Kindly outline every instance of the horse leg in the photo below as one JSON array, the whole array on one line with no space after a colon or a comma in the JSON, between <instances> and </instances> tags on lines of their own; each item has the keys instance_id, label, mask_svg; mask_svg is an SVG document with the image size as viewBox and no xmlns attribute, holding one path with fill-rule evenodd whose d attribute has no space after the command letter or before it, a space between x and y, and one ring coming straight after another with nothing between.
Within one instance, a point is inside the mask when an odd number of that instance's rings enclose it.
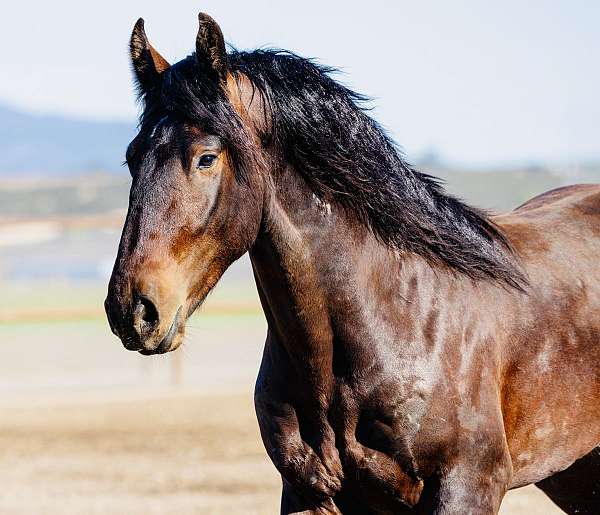
<instances>
[{"instance_id":1,"label":"horse leg","mask_svg":"<svg viewBox=\"0 0 600 515\"><path fill-rule=\"evenodd\" d=\"M308 430L305 422L302 432L296 408L290 401L286 394L285 381L280 375L285 375L285 362L283 366L284 372L274 373L269 347L270 336L268 336L264 354L256 384L254 397L256 413L262 439L266 450L273 463L287 483L297 492L306 498L326 505L342 488L343 471L338 451L335 445L335 436L329 424L325 421L317 428L313 427ZM309 440L312 435L318 435L317 439Z\"/></svg>"},{"instance_id":2,"label":"horse leg","mask_svg":"<svg viewBox=\"0 0 600 515\"><path fill-rule=\"evenodd\" d=\"M331 470L314 450L302 440L298 420L294 408L289 404L257 390L255 394L255 405L259 426L264 445L270 458L282 476L295 490L312 499L324 501L334 496L341 488L341 480L337 470Z\"/></svg>"},{"instance_id":3,"label":"horse leg","mask_svg":"<svg viewBox=\"0 0 600 515\"><path fill-rule=\"evenodd\" d=\"M341 513L332 500L329 499L323 503L318 504L305 498L284 478L281 479L283 483L281 501L281 515L341 515Z\"/></svg>"},{"instance_id":4,"label":"horse leg","mask_svg":"<svg viewBox=\"0 0 600 515\"><path fill-rule=\"evenodd\" d=\"M600 513L600 446L575 462L568 468L541 481L536 484L553 502L568 514L592 515Z\"/></svg>"},{"instance_id":5,"label":"horse leg","mask_svg":"<svg viewBox=\"0 0 600 515\"><path fill-rule=\"evenodd\" d=\"M431 504L430 508L424 507L426 513L432 513L436 515L453 515L457 514L474 515L497 515L503 498L508 488L510 468L502 464L493 467L497 470L471 468L471 464L461 463L450 470L440 478L439 488L435 495L431 496L428 503L422 504Z\"/></svg>"},{"instance_id":6,"label":"horse leg","mask_svg":"<svg viewBox=\"0 0 600 515\"><path fill-rule=\"evenodd\" d=\"M497 432L480 426L479 430L463 431L456 442L456 453L453 459L440 467L435 492L428 492L423 501L431 507L423 506L425 513L432 513L436 515L496 515L499 511L502 500L510 484L513 470L511 458L502 427L498 426Z\"/></svg>"}]
</instances>

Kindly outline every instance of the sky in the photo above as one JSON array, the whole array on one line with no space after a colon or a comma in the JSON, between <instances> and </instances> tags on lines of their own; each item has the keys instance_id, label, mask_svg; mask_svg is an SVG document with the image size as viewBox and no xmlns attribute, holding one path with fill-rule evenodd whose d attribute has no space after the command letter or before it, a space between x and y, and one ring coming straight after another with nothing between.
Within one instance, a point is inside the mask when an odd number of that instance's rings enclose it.
<instances>
[{"instance_id":1,"label":"sky","mask_svg":"<svg viewBox=\"0 0 600 515\"><path fill-rule=\"evenodd\" d=\"M193 51L197 26L197 13L201 10L216 18L228 42L241 49L270 46L288 49L341 69L337 79L373 98L374 115L413 160L431 150L450 163L473 167L510 164L561 163L572 165L600 158L600 3L589 0L468 1L456 2L426 0L418 1L267 1L113 0L91 1L54 0L50 2L13 1L4 6L0 27L0 101L31 112L62 114L91 119L133 120L137 113L126 46L135 19L143 16L151 43L172 63Z\"/></svg>"}]
</instances>

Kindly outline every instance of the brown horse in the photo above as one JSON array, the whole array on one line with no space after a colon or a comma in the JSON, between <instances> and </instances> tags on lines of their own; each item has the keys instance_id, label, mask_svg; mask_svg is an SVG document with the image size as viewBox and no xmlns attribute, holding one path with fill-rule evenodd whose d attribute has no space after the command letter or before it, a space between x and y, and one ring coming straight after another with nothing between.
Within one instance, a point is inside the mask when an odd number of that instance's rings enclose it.
<instances>
[{"instance_id":1,"label":"brown horse","mask_svg":"<svg viewBox=\"0 0 600 515\"><path fill-rule=\"evenodd\" d=\"M211 17L201 14L195 54L170 66L148 42L140 19L131 37L131 57L143 104L139 133L126 150L132 180L129 209L105 305L112 329L128 349L150 354L174 351L182 342L186 321L233 261L249 251L269 330L255 394L257 415L265 448L283 478L282 513L496 513L506 490L535 483L568 513L600 513L600 186L565 187L536 197L510 214L492 218L446 194L437 181L409 167L382 129L359 107L363 99L334 81L329 70L290 53L272 51L226 52L222 33Z\"/></svg>"}]
</instances>

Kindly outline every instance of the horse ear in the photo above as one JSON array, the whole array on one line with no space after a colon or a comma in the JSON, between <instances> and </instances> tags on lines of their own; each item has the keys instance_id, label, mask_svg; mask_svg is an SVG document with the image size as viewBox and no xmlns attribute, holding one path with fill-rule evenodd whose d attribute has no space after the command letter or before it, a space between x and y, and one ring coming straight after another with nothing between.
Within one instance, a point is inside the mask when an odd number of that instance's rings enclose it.
<instances>
[{"instance_id":1,"label":"horse ear","mask_svg":"<svg viewBox=\"0 0 600 515\"><path fill-rule=\"evenodd\" d=\"M196 40L196 58L199 66L202 71L208 72L216 75L221 82L226 82L227 74L227 55L222 31L216 21L208 15L204 13L198 14L199 22L199 28Z\"/></svg>"},{"instance_id":2,"label":"horse ear","mask_svg":"<svg viewBox=\"0 0 600 515\"><path fill-rule=\"evenodd\" d=\"M145 92L156 86L159 82L160 74L170 67L169 63L153 48L149 42L144 29L144 21L141 17L136 23L133 29L130 41L130 52L134 74L141 90Z\"/></svg>"}]
</instances>

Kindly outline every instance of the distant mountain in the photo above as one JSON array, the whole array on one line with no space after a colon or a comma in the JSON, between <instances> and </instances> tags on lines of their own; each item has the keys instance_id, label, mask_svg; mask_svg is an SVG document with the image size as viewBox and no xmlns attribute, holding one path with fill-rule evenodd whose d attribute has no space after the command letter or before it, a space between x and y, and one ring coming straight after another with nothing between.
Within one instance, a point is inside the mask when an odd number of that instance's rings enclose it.
<instances>
[{"instance_id":1,"label":"distant mountain","mask_svg":"<svg viewBox=\"0 0 600 515\"><path fill-rule=\"evenodd\" d=\"M68 175L91 171L122 172L121 164L123 160L126 146L134 134L135 125L131 123L117 122L85 121L63 116L49 115L37 115L21 112L0 104L0 176L15 175L23 173L62 175Z\"/></svg>"}]
</instances>

